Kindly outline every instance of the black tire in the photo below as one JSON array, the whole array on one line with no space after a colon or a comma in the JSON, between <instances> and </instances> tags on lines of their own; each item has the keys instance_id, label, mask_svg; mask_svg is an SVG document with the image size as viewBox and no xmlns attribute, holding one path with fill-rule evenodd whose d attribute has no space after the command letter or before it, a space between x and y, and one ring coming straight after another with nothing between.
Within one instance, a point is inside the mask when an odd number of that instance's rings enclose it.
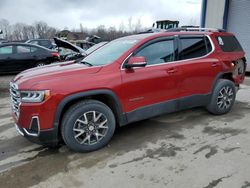
<instances>
[{"instance_id":1,"label":"black tire","mask_svg":"<svg viewBox=\"0 0 250 188\"><path fill-rule=\"evenodd\" d=\"M99 101L93 100L85 100L78 103L74 105L68 110L64 116L62 121L61 134L64 141L69 148L74 151L81 152L88 152L96 150L101 148L105 146L111 139L114 133L116 125L114 115L112 111L108 106L103 103ZM101 115L98 121L103 121L98 125L94 119L96 116L96 114ZM85 132L82 135L75 138L79 132L75 132L75 130L82 130ZM88 141L92 138L94 143L95 140L97 142L93 144ZM98 142L99 136L99 133L103 136ZM105 126L99 126L106 121ZM89 120L91 116L91 112L93 117L92 120ZM94 127L94 130L90 130L91 127ZM86 139L86 143L81 143ZM101 133L98 131L102 131Z\"/></svg>"},{"instance_id":2,"label":"black tire","mask_svg":"<svg viewBox=\"0 0 250 188\"><path fill-rule=\"evenodd\" d=\"M235 85L232 81L224 79L220 79L216 84L216 85L213 91L209 105L207 106L207 110L211 113L216 115L220 115L228 113L232 108L235 101L236 94L236 90ZM228 92L228 93L226 92L227 90ZM224 95L225 92L225 97ZM229 95L230 94L232 95Z\"/></svg>"}]
</instances>

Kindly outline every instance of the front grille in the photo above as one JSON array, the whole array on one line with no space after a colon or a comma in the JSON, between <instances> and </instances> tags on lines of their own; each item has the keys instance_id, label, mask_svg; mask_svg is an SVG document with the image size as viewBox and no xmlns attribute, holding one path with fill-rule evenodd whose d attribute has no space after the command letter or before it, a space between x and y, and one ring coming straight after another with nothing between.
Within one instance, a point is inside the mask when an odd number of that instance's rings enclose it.
<instances>
[{"instance_id":1,"label":"front grille","mask_svg":"<svg viewBox=\"0 0 250 188\"><path fill-rule=\"evenodd\" d=\"M11 82L10 83L10 91L11 101L12 105L11 103L12 110L17 117L19 117L20 109L20 105L21 101L20 96L20 91L19 93L18 88L16 84Z\"/></svg>"}]
</instances>

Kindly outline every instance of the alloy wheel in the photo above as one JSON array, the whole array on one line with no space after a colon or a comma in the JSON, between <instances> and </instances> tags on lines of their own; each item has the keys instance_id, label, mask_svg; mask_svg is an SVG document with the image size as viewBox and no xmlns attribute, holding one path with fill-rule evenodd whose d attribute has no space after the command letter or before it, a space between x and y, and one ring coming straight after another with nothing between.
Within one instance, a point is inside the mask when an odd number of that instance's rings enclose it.
<instances>
[{"instance_id":1,"label":"alloy wheel","mask_svg":"<svg viewBox=\"0 0 250 188\"><path fill-rule=\"evenodd\" d=\"M234 93L232 88L228 86L224 86L219 92L219 94L217 100L217 104L219 109L226 109L230 108L231 105L234 97Z\"/></svg>"},{"instance_id":2,"label":"alloy wheel","mask_svg":"<svg viewBox=\"0 0 250 188\"><path fill-rule=\"evenodd\" d=\"M106 117L103 113L96 111L89 111L87 112L86 112L78 118L75 122L73 127L73 131L74 137L78 143L88 145L93 145L97 143L104 138L108 130L107 122L108 122L107 118Z\"/></svg>"}]
</instances>

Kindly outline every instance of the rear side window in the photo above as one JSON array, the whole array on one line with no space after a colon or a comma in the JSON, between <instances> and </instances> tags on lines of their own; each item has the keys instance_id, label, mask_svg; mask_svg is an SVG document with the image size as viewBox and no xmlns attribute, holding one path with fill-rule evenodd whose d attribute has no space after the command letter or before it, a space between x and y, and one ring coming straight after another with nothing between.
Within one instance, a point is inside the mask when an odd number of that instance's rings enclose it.
<instances>
[{"instance_id":1,"label":"rear side window","mask_svg":"<svg viewBox=\"0 0 250 188\"><path fill-rule=\"evenodd\" d=\"M135 56L141 56L145 57L146 60L148 65L157 64L174 61L174 45L173 40L166 40L164 41L156 42L149 45L144 48L138 52Z\"/></svg>"},{"instance_id":2,"label":"rear side window","mask_svg":"<svg viewBox=\"0 0 250 188\"><path fill-rule=\"evenodd\" d=\"M17 53L30 53L31 51L31 47L29 46L17 46Z\"/></svg>"},{"instance_id":3,"label":"rear side window","mask_svg":"<svg viewBox=\"0 0 250 188\"><path fill-rule=\"evenodd\" d=\"M28 43L38 45L38 41L31 41Z\"/></svg>"},{"instance_id":4,"label":"rear side window","mask_svg":"<svg viewBox=\"0 0 250 188\"><path fill-rule=\"evenodd\" d=\"M243 50L240 44L236 38L235 36L217 36L216 39L222 50L222 51L227 52L232 52L243 51Z\"/></svg>"},{"instance_id":5,"label":"rear side window","mask_svg":"<svg viewBox=\"0 0 250 188\"><path fill-rule=\"evenodd\" d=\"M51 45L50 41L44 40L43 40L39 41L39 42L41 46L46 46L47 47Z\"/></svg>"},{"instance_id":6,"label":"rear side window","mask_svg":"<svg viewBox=\"0 0 250 188\"><path fill-rule=\"evenodd\" d=\"M202 36L198 36L200 37L181 37L180 40L180 44L179 59L182 60L188 59L201 57L207 54L212 51L212 47L208 37Z\"/></svg>"}]
</instances>

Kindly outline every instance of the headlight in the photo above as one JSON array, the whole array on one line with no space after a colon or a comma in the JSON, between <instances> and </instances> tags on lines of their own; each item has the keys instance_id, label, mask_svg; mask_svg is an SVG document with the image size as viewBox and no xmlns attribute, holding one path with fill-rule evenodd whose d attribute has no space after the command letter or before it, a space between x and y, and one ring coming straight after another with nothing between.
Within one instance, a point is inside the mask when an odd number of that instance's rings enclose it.
<instances>
[{"instance_id":1,"label":"headlight","mask_svg":"<svg viewBox=\"0 0 250 188\"><path fill-rule=\"evenodd\" d=\"M20 91L21 101L21 102L28 103L38 103L43 101L47 98L49 97L50 93L50 91L49 90L46 90L42 91Z\"/></svg>"}]
</instances>

